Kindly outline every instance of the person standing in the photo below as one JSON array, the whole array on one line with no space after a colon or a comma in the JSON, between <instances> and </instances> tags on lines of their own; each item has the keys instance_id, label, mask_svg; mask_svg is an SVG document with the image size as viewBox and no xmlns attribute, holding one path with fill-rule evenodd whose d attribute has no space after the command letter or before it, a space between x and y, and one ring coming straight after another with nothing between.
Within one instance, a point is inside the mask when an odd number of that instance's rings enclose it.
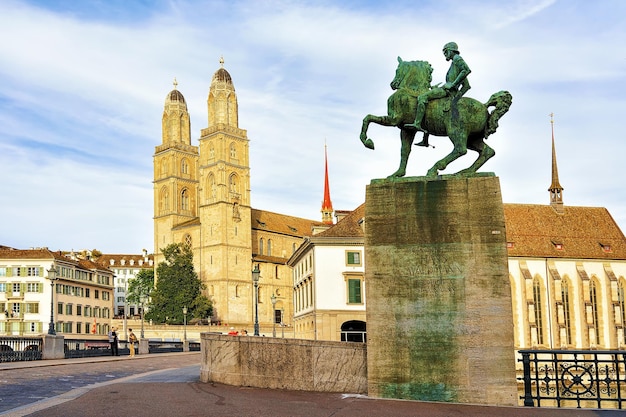
<instances>
[{"instance_id":1,"label":"person standing","mask_svg":"<svg viewBox=\"0 0 626 417\"><path fill-rule=\"evenodd\" d=\"M137 340L137 338L134 334L132 330L133 329L129 329L129 342L130 356L131 358L135 356L135 344Z\"/></svg>"},{"instance_id":2,"label":"person standing","mask_svg":"<svg viewBox=\"0 0 626 417\"><path fill-rule=\"evenodd\" d=\"M116 333L117 328L116 327L112 327L108 334L109 341L111 349L111 352L112 356L119 356L118 345L118 340L117 331Z\"/></svg>"}]
</instances>

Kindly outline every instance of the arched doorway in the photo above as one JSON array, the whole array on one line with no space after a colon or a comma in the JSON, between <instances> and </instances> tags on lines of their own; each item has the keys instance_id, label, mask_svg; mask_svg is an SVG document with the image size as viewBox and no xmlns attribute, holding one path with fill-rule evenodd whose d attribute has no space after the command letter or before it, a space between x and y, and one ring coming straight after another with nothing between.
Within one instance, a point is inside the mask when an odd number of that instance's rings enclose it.
<instances>
[{"instance_id":1,"label":"arched doorway","mask_svg":"<svg viewBox=\"0 0 626 417\"><path fill-rule=\"evenodd\" d=\"M341 327L341 341L356 342L366 343L366 323L363 321L355 320L344 322Z\"/></svg>"}]
</instances>

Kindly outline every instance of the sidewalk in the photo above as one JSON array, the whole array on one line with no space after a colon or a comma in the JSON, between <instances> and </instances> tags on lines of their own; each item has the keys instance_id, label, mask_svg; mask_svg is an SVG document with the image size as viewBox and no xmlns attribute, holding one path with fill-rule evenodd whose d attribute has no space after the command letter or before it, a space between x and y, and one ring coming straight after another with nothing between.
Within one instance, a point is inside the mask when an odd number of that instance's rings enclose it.
<instances>
[{"instance_id":1,"label":"sidewalk","mask_svg":"<svg viewBox=\"0 0 626 417\"><path fill-rule=\"evenodd\" d=\"M282 416L303 417L365 417L374 416L395 417L412 416L447 417L452 416L519 417L580 417L624 415L622 410L590 410L511 407L497 407L443 403L374 399L363 396L344 394L260 389L199 382L200 355L196 352L137 356L133 359L126 357L110 357L0 364L0 379L3 379L3 370L13 369L28 372L37 367L85 363L115 362L119 365L140 367L142 360L163 358L167 355L168 369L160 369L75 389L67 393L7 412L1 416L65 417L70 416L130 416L134 417L151 416L241 416L274 417ZM179 360L180 366L173 366Z\"/></svg>"}]
</instances>

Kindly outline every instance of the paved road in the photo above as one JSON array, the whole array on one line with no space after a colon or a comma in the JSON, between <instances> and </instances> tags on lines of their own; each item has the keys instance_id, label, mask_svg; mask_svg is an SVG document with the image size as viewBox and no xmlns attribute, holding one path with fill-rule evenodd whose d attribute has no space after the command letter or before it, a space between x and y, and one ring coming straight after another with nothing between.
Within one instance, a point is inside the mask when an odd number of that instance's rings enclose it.
<instances>
[{"instance_id":1,"label":"paved road","mask_svg":"<svg viewBox=\"0 0 626 417\"><path fill-rule=\"evenodd\" d=\"M457 404L375 399L364 396L314 392L260 389L199 382L200 358L198 352L154 355L132 359L95 358L78 360L43 361L47 366L32 363L30 367L17 369L21 364L0 364L0 396L4 417L128 416L133 417L211 416L264 417L404 417L408 416L449 417L458 416L503 417L600 417L625 416L624 412L614 410L546 409L515 407L493 407Z\"/></svg>"},{"instance_id":2,"label":"paved road","mask_svg":"<svg viewBox=\"0 0 626 417\"><path fill-rule=\"evenodd\" d=\"M116 381L125 377L173 368L179 371L167 373L142 376L147 382L153 377L155 382L180 382L199 381L200 369L200 356L198 352L181 354L156 354L136 357L132 359L128 357L113 358L109 357L95 358L69 359L54 361L38 361L27 363L12 363L0 364L0 413L60 395L76 389L90 386L94 384Z\"/></svg>"}]
</instances>

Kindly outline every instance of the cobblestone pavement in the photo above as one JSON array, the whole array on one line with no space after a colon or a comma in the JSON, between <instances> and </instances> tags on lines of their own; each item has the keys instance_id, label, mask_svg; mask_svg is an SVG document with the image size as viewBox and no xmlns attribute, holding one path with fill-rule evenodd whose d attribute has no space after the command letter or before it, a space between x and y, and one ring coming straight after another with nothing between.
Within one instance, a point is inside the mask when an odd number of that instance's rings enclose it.
<instances>
[{"instance_id":1,"label":"cobblestone pavement","mask_svg":"<svg viewBox=\"0 0 626 417\"><path fill-rule=\"evenodd\" d=\"M110 357L100 358L69 359L54 361L39 361L27 364L28 368L13 368L9 366L14 364L0 364L0 413L65 393L74 389L138 374L171 368L179 368L187 366L195 366L196 380L199 380L199 366L200 356L198 352L184 354L156 354L132 358L124 357L114 360Z\"/></svg>"}]
</instances>

